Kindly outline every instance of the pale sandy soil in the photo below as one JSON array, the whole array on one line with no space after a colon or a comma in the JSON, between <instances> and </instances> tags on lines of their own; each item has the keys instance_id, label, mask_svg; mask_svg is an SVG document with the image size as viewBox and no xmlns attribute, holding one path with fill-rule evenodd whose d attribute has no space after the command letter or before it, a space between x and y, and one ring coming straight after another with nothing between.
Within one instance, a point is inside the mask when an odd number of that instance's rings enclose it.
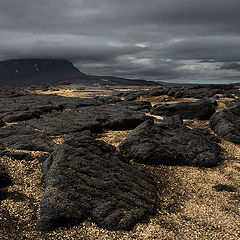
<instances>
[{"instance_id":1,"label":"pale sandy soil","mask_svg":"<svg viewBox=\"0 0 240 240\"><path fill-rule=\"evenodd\" d=\"M221 144L223 150L223 161L218 167L212 168L204 168L177 166L172 167L162 166L143 166L151 173L157 184L158 188L158 211L156 215L151 217L149 223L141 224L137 224L132 231L109 231L99 228L88 219L87 219L79 225L69 228L59 228L54 231L46 232L40 232L35 230L35 225L39 218L39 208L40 202L44 189L41 170L41 164L36 158L43 152L30 152L36 159L32 161L17 160L4 157L1 159L13 181L14 185L10 187L6 190L8 198L2 201L0 207L0 240L11 239L21 240L22 239L57 239L108 240L115 239L124 240L129 239L134 240L157 239L176 240L189 239L216 240L220 239L235 240L240 239L240 146L228 142L223 140ZM113 145L117 146L127 135L131 131L107 131L97 137ZM212 187L219 183L233 186L239 190L236 192L217 192ZM208 128L208 121L195 121L188 126L199 126ZM56 143L61 143L62 138L56 138ZM155 98L152 103L156 102Z\"/></svg>"}]
</instances>

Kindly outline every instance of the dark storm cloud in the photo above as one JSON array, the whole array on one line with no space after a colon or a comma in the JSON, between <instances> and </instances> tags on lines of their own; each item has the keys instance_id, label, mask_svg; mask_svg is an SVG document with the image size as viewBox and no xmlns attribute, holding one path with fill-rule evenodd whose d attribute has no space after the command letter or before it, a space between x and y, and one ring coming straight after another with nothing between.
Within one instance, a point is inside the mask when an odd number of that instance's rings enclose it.
<instances>
[{"instance_id":1,"label":"dark storm cloud","mask_svg":"<svg viewBox=\"0 0 240 240\"><path fill-rule=\"evenodd\" d=\"M240 64L238 63L225 63L217 69L222 70L229 70L240 71Z\"/></svg>"},{"instance_id":2,"label":"dark storm cloud","mask_svg":"<svg viewBox=\"0 0 240 240\"><path fill-rule=\"evenodd\" d=\"M38 57L66 58L74 61L80 70L96 74L124 76L129 77L157 79L198 78L239 78L239 73L230 72L225 68L221 69L217 67L221 62L240 62L240 30L239 26L240 18L240 2L236 0L204 0L200 1L194 0L124 0L120 1L114 0L43 0L39 1L25 0L9 0L0 2L0 59Z\"/></svg>"}]
</instances>

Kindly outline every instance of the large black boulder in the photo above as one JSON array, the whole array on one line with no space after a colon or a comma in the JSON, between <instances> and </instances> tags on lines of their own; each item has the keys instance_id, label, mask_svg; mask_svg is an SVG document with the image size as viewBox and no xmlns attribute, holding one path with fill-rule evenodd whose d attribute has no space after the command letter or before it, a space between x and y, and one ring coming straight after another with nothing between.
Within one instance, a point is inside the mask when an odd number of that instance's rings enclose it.
<instances>
[{"instance_id":1,"label":"large black boulder","mask_svg":"<svg viewBox=\"0 0 240 240\"><path fill-rule=\"evenodd\" d=\"M238 144L240 144L240 104L233 106L228 109L225 109L219 112L216 112L210 119L210 126L213 131L220 136L229 141Z\"/></svg>"},{"instance_id":2,"label":"large black boulder","mask_svg":"<svg viewBox=\"0 0 240 240\"><path fill-rule=\"evenodd\" d=\"M164 165L186 165L206 167L216 166L219 162L221 149L216 142L218 140L215 136L210 134L207 130L201 129L190 129L181 124L181 118L176 116L166 119L159 124L156 124L151 120L146 121L133 130L118 147L122 154L129 158L141 163L157 165L159 164Z\"/></svg>"},{"instance_id":3,"label":"large black boulder","mask_svg":"<svg viewBox=\"0 0 240 240\"><path fill-rule=\"evenodd\" d=\"M169 89L168 96L176 98L196 98L200 99L205 98L209 98L213 97L217 94L219 94L223 92L223 90L218 88L217 84L214 88L214 86L211 87L206 85L205 87L204 84L201 88L201 86L179 87L174 87Z\"/></svg>"},{"instance_id":4,"label":"large black boulder","mask_svg":"<svg viewBox=\"0 0 240 240\"><path fill-rule=\"evenodd\" d=\"M150 112L151 114L163 116L181 115L184 118L191 119L208 120L215 113L215 109L216 103L211 99L205 99L194 102L182 102L171 104L158 104L153 107Z\"/></svg>"},{"instance_id":5,"label":"large black boulder","mask_svg":"<svg viewBox=\"0 0 240 240\"><path fill-rule=\"evenodd\" d=\"M156 203L156 189L151 177L147 175L141 167L133 166L122 158L113 146L109 145L102 141L95 140L91 135L89 130L69 135L65 138L65 142L56 149L43 164L43 171L45 184L45 188L40 207L40 219L37 225L37 229L42 230L47 230L61 225L76 224L89 217L99 226L109 230L130 229L137 223L147 220L150 215L154 214Z\"/></svg>"}]
</instances>

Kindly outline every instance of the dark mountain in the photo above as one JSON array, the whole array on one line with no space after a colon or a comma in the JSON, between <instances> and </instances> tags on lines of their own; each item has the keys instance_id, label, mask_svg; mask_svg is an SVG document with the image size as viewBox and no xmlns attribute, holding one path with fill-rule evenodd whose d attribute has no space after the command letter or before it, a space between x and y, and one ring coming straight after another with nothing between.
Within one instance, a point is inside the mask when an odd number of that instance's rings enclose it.
<instances>
[{"instance_id":1,"label":"dark mountain","mask_svg":"<svg viewBox=\"0 0 240 240\"><path fill-rule=\"evenodd\" d=\"M16 60L9 60L0 62L0 85L10 85L14 86L29 85L41 85L64 84L76 84L87 85L91 86L95 84L102 85L108 85L112 86L115 85L159 85L158 83L149 81L141 80L131 80L123 78L114 77L108 76L95 76L87 75L79 71L70 61L62 59L20 59Z\"/></svg>"},{"instance_id":2,"label":"dark mountain","mask_svg":"<svg viewBox=\"0 0 240 240\"><path fill-rule=\"evenodd\" d=\"M54 83L57 81L69 78L72 78L84 76L78 69L74 67L72 63L66 60L50 59L22 59L18 60L9 60L0 62L0 84L3 85L49 85Z\"/></svg>"}]
</instances>

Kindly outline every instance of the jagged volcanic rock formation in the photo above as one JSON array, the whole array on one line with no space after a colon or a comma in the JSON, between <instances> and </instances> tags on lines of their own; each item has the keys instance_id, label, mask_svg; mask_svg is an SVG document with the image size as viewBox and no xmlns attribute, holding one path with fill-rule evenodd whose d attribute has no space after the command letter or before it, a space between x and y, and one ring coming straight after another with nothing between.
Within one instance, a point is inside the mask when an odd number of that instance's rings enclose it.
<instances>
[{"instance_id":1,"label":"jagged volcanic rock formation","mask_svg":"<svg viewBox=\"0 0 240 240\"><path fill-rule=\"evenodd\" d=\"M41 216L37 226L38 229L43 230L50 229L60 225L79 222L89 216L99 226L111 230L125 229L130 229L138 222L144 221L155 211L156 197L156 188L151 178L144 172L142 168L134 166L124 160L120 154L116 152L115 147L109 145L102 141L95 140L91 135L89 131L67 135L65 141L59 148L57 148L43 164L43 169L45 184L45 189L40 208Z\"/></svg>"},{"instance_id":2,"label":"jagged volcanic rock formation","mask_svg":"<svg viewBox=\"0 0 240 240\"><path fill-rule=\"evenodd\" d=\"M158 124L156 124L151 120L146 121L133 130L118 147L123 155L131 159L132 158L137 161L146 164L151 164L156 165L160 164L165 165L186 165L206 167L216 166L219 162L221 149L216 142L218 140L215 136L210 134L207 130L201 129L190 129L180 123L180 116L173 116L166 119Z\"/></svg>"}]
</instances>

